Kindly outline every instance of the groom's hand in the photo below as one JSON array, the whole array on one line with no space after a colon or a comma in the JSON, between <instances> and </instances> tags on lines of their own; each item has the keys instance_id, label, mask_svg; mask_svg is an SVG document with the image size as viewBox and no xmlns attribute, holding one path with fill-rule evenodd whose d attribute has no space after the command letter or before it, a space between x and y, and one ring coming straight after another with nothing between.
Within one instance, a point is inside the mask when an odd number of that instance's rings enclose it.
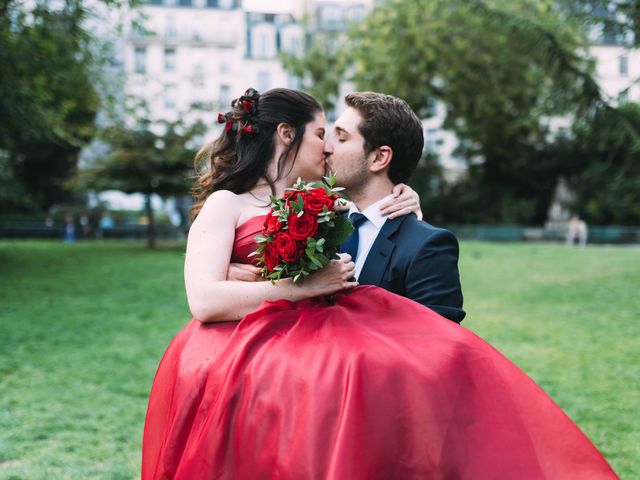
<instances>
[{"instance_id":1,"label":"groom's hand","mask_svg":"<svg viewBox=\"0 0 640 480\"><path fill-rule=\"evenodd\" d=\"M227 273L227 280L253 282L263 280L260 276L260 268L250 264L230 263Z\"/></svg>"}]
</instances>

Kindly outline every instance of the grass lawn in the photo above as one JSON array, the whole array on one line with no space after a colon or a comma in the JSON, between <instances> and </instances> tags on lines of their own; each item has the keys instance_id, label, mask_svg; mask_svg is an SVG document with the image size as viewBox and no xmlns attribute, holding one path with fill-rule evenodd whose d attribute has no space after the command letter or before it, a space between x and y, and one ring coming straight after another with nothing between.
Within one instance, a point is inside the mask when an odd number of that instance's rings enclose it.
<instances>
[{"instance_id":1,"label":"grass lawn","mask_svg":"<svg viewBox=\"0 0 640 480\"><path fill-rule=\"evenodd\" d=\"M0 242L0 479L127 479L138 478L142 427L148 392L156 366L169 340L189 318L182 282L183 245L171 245L149 253L141 243L80 243L72 245L50 242ZM463 325L481 335L532 376L581 427L600 449L623 479L640 478L640 325L640 248L590 247L583 249L555 245L466 243L461 244L461 269L467 316Z\"/></svg>"}]
</instances>

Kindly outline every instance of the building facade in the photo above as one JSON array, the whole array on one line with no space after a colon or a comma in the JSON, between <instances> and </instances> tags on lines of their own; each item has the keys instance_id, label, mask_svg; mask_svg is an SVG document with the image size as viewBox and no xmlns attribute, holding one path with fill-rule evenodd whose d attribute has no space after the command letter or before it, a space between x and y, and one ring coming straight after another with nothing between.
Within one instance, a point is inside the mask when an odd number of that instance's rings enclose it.
<instances>
[{"instance_id":1,"label":"building facade","mask_svg":"<svg viewBox=\"0 0 640 480\"><path fill-rule=\"evenodd\" d=\"M209 137L216 135L220 127L214 122L218 112L228 110L230 102L250 86L262 91L275 87L298 88L299 82L283 69L279 57L280 52L302 53L307 38L317 34L337 38L345 33L350 24L361 21L379 0L280 0L276 2L261 0L150 0L140 8L145 19L139 23L126 21L122 42L123 68L126 80L125 93L143 106L147 117L153 120L173 120L181 116L188 122L198 119L210 126ZM635 82L640 76L640 51L623 47L621 40L595 31L590 55L595 59L597 78L606 97L614 104L629 101L640 102L640 85ZM436 102L433 106L431 116L424 120L425 150L438 156L449 180L454 180L466 171L466 161L454 154L460 142L455 134L442 128L446 113L444 106ZM552 127L557 130L570 128L570 118L550 119ZM334 111L327 113L330 122L344 110L344 103L338 102ZM341 88L339 99L355 87L346 81Z\"/></svg>"},{"instance_id":2,"label":"building facade","mask_svg":"<svg viewBox=\"0 0 640 480\"><path fill-rule=\"evenodd\" d=\"M305 30L294 12L273 4L278 2L254 2L255 9L249 1L241 3L237 0L152 0L141 7L144 19L142 23L127 22L124 34L123 62L126 79L126 93L135 102L140 103L152 120L175 120L179 115L189 122L199 119L210 125L219 111L228 109L232 99L238 97L251 85L261 91L277 86L294 86L294 81L282 67L278 55L282 51L302 51Z\"/></svg>"}]
</instances>

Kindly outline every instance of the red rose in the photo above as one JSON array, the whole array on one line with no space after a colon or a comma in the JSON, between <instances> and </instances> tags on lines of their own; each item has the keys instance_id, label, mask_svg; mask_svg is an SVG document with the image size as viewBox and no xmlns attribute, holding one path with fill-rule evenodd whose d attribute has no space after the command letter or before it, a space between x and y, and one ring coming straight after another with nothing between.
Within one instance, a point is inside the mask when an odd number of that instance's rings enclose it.
<instances>
[{"instance_id":1,"label":"red rose","mask_svg":"<svg viewBox=\"0 0 640 480\"><path fill-rule=\"evenodd\" d=\"M277 252L284 261L289 262L294 262L298 260L300 252L297 244L291 236L284 232L280 232L275 237L275 247Z\"/></svg>"},{"instance_id":2,"label":"red rose","mask_svg":"<svg viewBox=\"0 0 640 480\"><path fill-rule=\"evenodd\" d=\"M275 216L270 213L267 217L264 223L264 230L266 234L272 234L278 231L282 228L282 224L279 220L279 218L277 215Z\"/></svg>"},{"instance_id":3,"label":"red rose","mask_svg":"<svg viewBox=\"0 0 640 480\"><path fill-rule=\"evenodd\" d=\"M310 214L317 215L323 211L324 206L331 210L335 201L329 196L326 193L323 188L317 188L311 190L309 195L304 199L304 210Z\"/></svg>"},{"instance_id":4,"label":"red rose","mask_svg":"<svg viewBox=\"0 0 640 480\"><path fill-rule=\"evenodd\" d=\"M307 213L303 213L300 217L297 213L289 214L288 220L289 228L289 233L294 240L305 240L310 237L312 237L317 233L318 225L316 217Z\"/></svg>"},{"instance_id":5,"label":"red rose","mask_svg":"<svg viewBox=\"0 0 640 480\"><path fill-rule=\"evenodd\" d=\"M266 267L268 271L272 272L277 265L278 265L280 261L280 257L274 243L268 243L265 248L264 255L264 259Z\"/></svg>"},{"instance_id":6,"label":"red rose","mask_svg":"<svg viewBox=\"0 0 640 480\"><path fill-rule=\"evenodd\" d=\"M242 102L243 107L246 113L251 113L253 108L253 104L249 101L246 100Z\"/></svg>"},{"instance_id":7,"label":"red rose","mask_svg":"<svg viewBox=\"0 0 640 480\"><path fill-rule=\"evenodd\" d=\"M299 193L295 190L290 190L284 193L286 194L283 195L283 199L287 200L288 199L293 195L297 193Z\"/></svg>"},{"instance_id":8,"label":"red rose","mask_svg":"<svg viewBox=\"0 0 640 480\"><path fill-rule=\"evenodd\" d=\"M297 203L299 197L302 196L303 200L307 196L307 192L294 190L293 191L289 191L284 194L283 199L287 201L287 204L293 203Z\"/></svg>"},{"instance_id":9,"label":"red rose","mask_svg":"<svg viewBox=\"0 0 640 480\"><path fill-rule=\"evenodd\" d=\"M223 113L219 113L217 119L218 123L223 124L221 123L226 123L227 119L226 116L227 115Z\"/></svg>"}]
</instances>

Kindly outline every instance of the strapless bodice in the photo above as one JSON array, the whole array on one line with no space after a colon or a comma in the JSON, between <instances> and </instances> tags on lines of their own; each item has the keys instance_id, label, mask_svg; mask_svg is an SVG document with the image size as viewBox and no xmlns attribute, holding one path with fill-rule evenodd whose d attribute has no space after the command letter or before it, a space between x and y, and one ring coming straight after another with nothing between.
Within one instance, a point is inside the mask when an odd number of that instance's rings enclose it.
<instances>
[{"instance_id":1,"label":"strapless bodice","mask_svg":"<svg viewBox=\"0 0 640 480\"><path fill-rule=\"evenodd\" d=\"M263 228L264 221L267 214L256 216L251 218L236 228L235 235L235 239L231 259L232 263L255 263L256 259L250 256L257 248L257 244L254 237L259 234Z\"/></svg>"}]
</instances>

